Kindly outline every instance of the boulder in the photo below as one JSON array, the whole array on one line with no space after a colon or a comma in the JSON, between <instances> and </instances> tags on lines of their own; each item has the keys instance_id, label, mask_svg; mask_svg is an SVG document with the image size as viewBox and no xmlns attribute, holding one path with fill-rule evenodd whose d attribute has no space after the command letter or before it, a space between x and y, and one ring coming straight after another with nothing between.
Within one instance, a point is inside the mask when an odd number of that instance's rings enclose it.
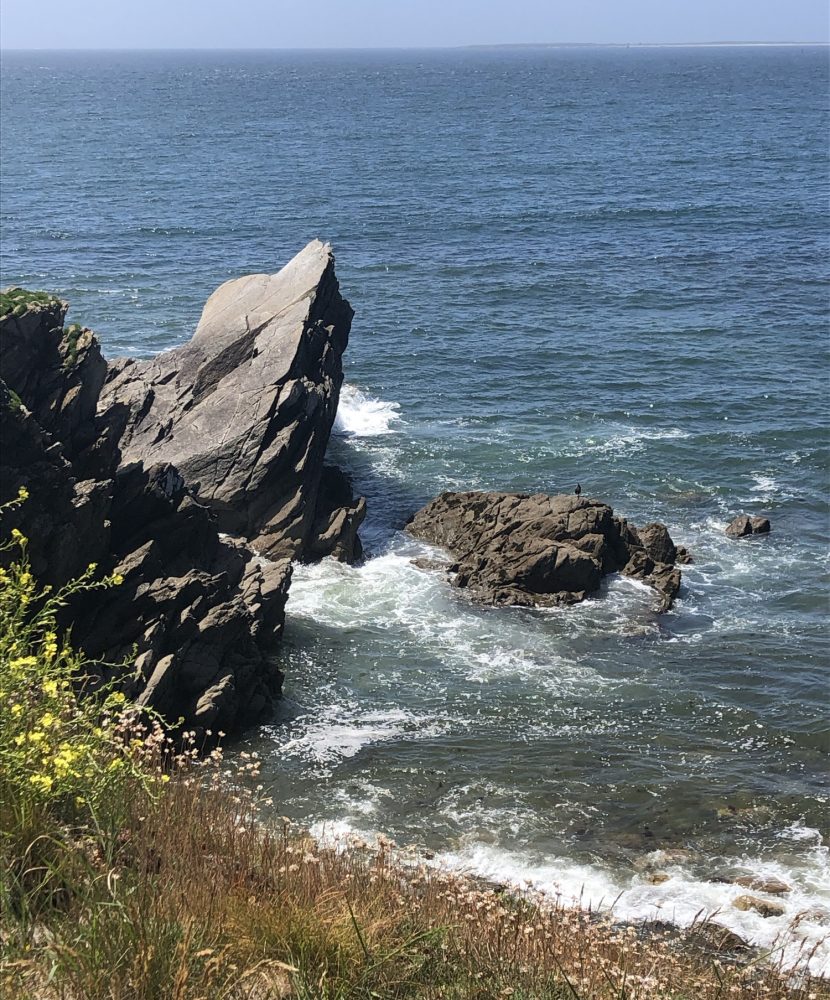
<instances>
[{"instance_id":1,"label":"boulder","mask_svg":"<svg viewBox=\"0 0 830 1000\"><path fill-rule=\"evenodd\" d=\"M773 895L781 895L791 892L791 887L779 879L772 877L764 877L752 874L747 875L740 875L733 880L735 884L742 886L742 887Z\"/></svg>"},{"instance_id":2,"label":"boulder","mask_svg":"<svg viewBox=\"0 0 830 1000\"><path fill-rule=\"evenodd\" d=\"M556 605L576 603L599 589L603 575L619 571L653 586L661 596L661 611L670 607L681 583L680 569L654 556L674 557L676 550L664 526L652 524L645 536L654 554L649 553L636 528L616 516L610 506L581 496L484 492L446 493L429 503L410 519L406 529L415 537L448 550L456 561L450 567L453 585L468 589L477 600L496 605Z\"/></svg>"},{"instance_id":3,"label":"boulder","mask_svg":"<svg viewBox=\"0 0 830 1000\"><path fill-rule=\"evenodd\" d=\"M336 412L343 375L341 356L347 345L353 310L340 293L330 246L313 240L277 274L253 274L224 283L209 297L190 343L145 361L126 360L114 363L99 402L100 419L116 429L123 465L167 463L175 466L202 503L211 507L220 531L247 538L260 553L276 559L329 555L351 561L359 555L357 530L365 514L365 501L354 499L342 483L323 482L323 460Z\"/></svg>"},{"instance_id":4,"label":"boulder","mask_svg":"<svg viewBox=\"0 0 830 1000\"><path fill-rule=\"evenodd\" d=\"M759 897L748 895L741 895L733 900L732 905L737 909L743 911L755 911L765 918L783 915L786 911L786 907L781 903L765 900Z\"/></svg>"},{"instance_id":5,"label":"boulder","mask_svg":"<svg viewBox=\"0 0 830 1000\"><path fill-rule=\"evenodd\" d=\"M740 538L756 534L766 534L770 532L771 528L770 522L768 518L760 516L755 516L739 515L725 528L725 533L732 538Z\"/></svg>"},{"instance_id":6,"label":"boulder","mask_svg":"<svg viewBox=\"0 0 830 1000\"><path fill-rule=\"evenodd\" d=\"M717 954L742 953L750 951L750 947L745 940L718 922L711 920L704 920L694 924L689 932L691 940L702 946L705 951Z\"/></svg>"},{"instance_id":7,"label":"boulder","mask_svg":"<svg viewBox=\"0 0 830 1000\"><path fill-rule=\"evenodd\" d=\"M660 562L671 565L675 563L677 556L677 549L670 536L666 526L660 523L648 523L644 527L637 529L640 541L648 556L655 562Z\"/></svg>"}]
</instances>

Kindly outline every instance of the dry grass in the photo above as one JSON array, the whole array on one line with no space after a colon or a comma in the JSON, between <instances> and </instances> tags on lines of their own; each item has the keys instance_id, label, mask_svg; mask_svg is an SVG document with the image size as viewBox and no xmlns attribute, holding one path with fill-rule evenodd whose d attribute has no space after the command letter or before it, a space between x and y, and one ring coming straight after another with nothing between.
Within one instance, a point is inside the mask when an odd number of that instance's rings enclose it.
<instances>
[{"instance_id":1,"label":"dry grass","mask_svg":"<svg viewBox=\"0 0 830 1000\"><path fill-rule=\"evenodd\" d=\"M715 954L704 928L681 934L671 929L622 927L610 918L499 893L461 877L417 865L387 842L374 849L355 843L324 848L286 823L276 828L259 818L255 795L225 785L218 754L212 768L179 758L179 774L156 796L137 786L117 831L82 831L62 844L61 892L52 891L22 918L4 920L2 980L7 996L51 1000L146 1000L169 997L178 1000L350 998L599 998L695 998L813 998L830 996L825 983L787 981L764 955L737 963ZM162 736L149 737L148 768L157 757ZM255 779L258 765L254 759L243 767Z\"/></svg>"}]
</instances>

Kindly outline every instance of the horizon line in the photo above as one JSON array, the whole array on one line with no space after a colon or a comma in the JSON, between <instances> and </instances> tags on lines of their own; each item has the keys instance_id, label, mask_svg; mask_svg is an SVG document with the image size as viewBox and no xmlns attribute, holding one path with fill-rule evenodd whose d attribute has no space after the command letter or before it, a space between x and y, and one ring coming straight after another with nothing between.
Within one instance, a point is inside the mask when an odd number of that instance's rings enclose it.
<instances>
[{"instance_id":1,"label":"horizon line","mask_svg":"<svg viewBox=\"0 0 830 1000\"><path fill-rule=\"evenodd\" d=\"M314 46L142 46L135 47L123 46L60 47L0 46L0 53L11 52L252 52L350 52L377 51L447 51L497 49L598 48L679 48L748 47L830 47L830 40L824 41L715 40L702 42L685 41L679 42L565 42L508 42L416 45Z\"/></svg>"}]
</instances>

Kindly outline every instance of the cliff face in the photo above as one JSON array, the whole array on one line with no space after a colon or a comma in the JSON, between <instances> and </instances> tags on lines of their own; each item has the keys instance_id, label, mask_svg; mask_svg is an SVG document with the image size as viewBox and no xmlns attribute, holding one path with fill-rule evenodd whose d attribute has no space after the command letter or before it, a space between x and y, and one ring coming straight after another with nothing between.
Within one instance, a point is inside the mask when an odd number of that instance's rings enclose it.
<instances>
[{"instance_id":1,"label":"cliff face","mask_svg":"<svg viewBox=\"0 0 830 1000\"><path fill-rule=\"evenodd\" d=\"M352 558L357 526L365 514L363 501L346 503L342 509L318 509L324 455L336 412L343 375L341 357L347 345L353 309L340 294L331 247L315 240L276 275L250 275L223 284L208 300L194 336L186 346L145 361L117 361L103 392L99 408L105 420L124 424L119 437L123 463L171 462L215 513L220 530L248 538L259 551L271 557L297 558L312 550L316 557L336 551L347 559ZM340 532L330 533L333 522L343 522ZM351 535L351 545L343 545L345 534Z\"/></svg>"},{"instance_id":2,"label":"cliff face","mask_svg":"<svg viewBox=\"0 0 830 1000\"><path fill-rule=\"evenodd\" d=\"M75 637L91 655L107 661L135 660L135 679L125 683L133 697L190 726L231 730L268 716L280 693L282 676L273 658L282 631L293 558L333 554L350 560L360 551L356 531L365 510L334 470L324 470L323 459L336 410L352 310L340 295L330 248L314 241L277 275L254 275L224 284L209 300L191 343L149 361L117 361L108 368L92 332L64 324L66 304L42 295L12 292L0 321L0 503L27 487L31 498L0 526L5 535L14 525L27 535L33 572L43 581L59 586L94 563L125 578L122 586L88 595L72 608ZM228 539L222 532L245 536L250 542Z\"/></svg>"}]
</instances>

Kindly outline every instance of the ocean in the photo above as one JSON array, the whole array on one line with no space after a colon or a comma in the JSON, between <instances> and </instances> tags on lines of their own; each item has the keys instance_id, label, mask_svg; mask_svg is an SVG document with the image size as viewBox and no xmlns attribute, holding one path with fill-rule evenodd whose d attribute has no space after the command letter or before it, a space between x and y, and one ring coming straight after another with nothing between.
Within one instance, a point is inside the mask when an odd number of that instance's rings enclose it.
<instances>
[{"instance_id":1,"label":"ocean","mask_svg":"<svg viewBox=\"0 0 830 1000\"><path fill-rule=\"evenodd\" d=\"M278 269L312 237L333 242L342 290L356 309L332 454L369 500L362 566L326 562L296 569L282 658L286 696L281 717L242 741L263 756L263 782L277 812L326 835L389 836L448 866L614 910L623 919L653 918L688 923L703 909L757 945L780 947L791 965L813 949L812 970L830 970L830 861L828 857L828 371L828 49L792 46L324 52L5 53L2 62L1 282L56 292L71 301L70 320L94 327L108 355L148 355L189 339L208 293L230 276ZM481 608L410 560L424 549L401 532L407 516L443 489L489 489L570 492L576 482L637 524L660 519L694 556L673 611L656 616L651 593L633 581L612 577L601 595L578 606L544 611ZM745 889L725 880L736 868L787 882L783 916L766 918L730 905ZM771 536L732 542L722 529L742 511L771 518Z\"/></svg>"}]
</instances>

